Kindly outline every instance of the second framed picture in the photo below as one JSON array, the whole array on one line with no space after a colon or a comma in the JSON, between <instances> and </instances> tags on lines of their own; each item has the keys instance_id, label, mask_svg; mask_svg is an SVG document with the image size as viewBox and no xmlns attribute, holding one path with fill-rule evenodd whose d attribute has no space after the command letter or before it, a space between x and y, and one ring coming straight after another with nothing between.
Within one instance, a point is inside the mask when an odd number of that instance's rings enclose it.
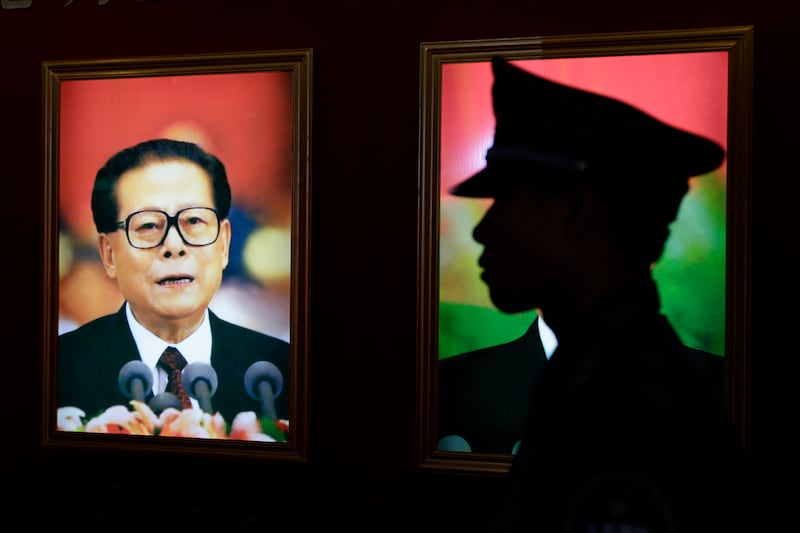
<instances>
[{"instance_id":1,"label":"second framed picture","mask_svg":"<svg viewBox=\"0 0 800 533\"><path fill-rule=\"evenodd\" d=\"M118 450L248 456L284 462L307 462L308 438L308 263L310 212L311 49L43 63L44 173L44 385L43 440L45 447L94 447Z\"/></svg>"},{"instance_id":2,"label":"second framed picture","mask_svg":"<svg viewBox=\"0 0 800 533\"><path fill-rule=\"evenodd\" d=\"M704 176L693 176L661 257L652 267L663 311L685 345L709 354L719 363L719 394L746 444L748 432L749 328L749 223L752 27L733 27L689 30L423 43L421 49L420 185L418 303L418 463L423 469L475 471L496 474L507 471L521 439L532 375L520 380L521 367L495 364L470 383L444 389L441 370L448 358L476 354L520 361L540 353L547 359L559 343L537 311L506 314L494 307L477 262L482 251L472 232L492 203L492 199L454 196L451 188L485 167L495 132L492 96L492 59L498 57L550 81L620 100L670 125L713 140L726 151L723 165Z\"/></svg>"}]
</instances>

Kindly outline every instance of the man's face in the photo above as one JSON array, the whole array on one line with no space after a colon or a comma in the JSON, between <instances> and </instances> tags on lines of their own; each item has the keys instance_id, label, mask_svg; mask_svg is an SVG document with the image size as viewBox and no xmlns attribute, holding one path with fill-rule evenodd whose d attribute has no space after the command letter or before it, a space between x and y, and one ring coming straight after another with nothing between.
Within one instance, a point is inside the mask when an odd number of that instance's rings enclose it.
<instances>
[{"instance_id":1,"label":"man's face","mask_svg":"<svg viewBox=\"0 0 800 533\"><path fill-rule=\"evenodd\" d=\"M484 247L478 263L483 269L481 277L488 287L492 301L499 310L508 313L520 312L542 307L558 285L558 281L563 275L564 255L569 245L566 203L560 194L538 194L533 186L517 185L498 195L473 232L474 239Z\"/></svg>"},{"instance_id":2,"label":"man's face","mask_svg":"<svg viewBox=\"0 0 800 533\"><path fill-rule=\"evenodd\" d=\"M175 226L170 227L163 244L149 249L138 249L131 246L123 229L99 236L99 248L106 272L116 281L123 296L129 303L134 315L140 323L153 330L166 323L180 321L187 323L200 319L210 301L221 285L222 273L228 262L230 239L230 221L222 220L219 237L214 243L204 246L192 246L184 243ZM132 213L142 210L160 210L174 216L179 209L190 207L214 207L211 180L207 173L194 163L181 160L154 162L124 173L117 182L115 192L119 205L119 219L124 220Z\"/></svg>"}]
</instances>

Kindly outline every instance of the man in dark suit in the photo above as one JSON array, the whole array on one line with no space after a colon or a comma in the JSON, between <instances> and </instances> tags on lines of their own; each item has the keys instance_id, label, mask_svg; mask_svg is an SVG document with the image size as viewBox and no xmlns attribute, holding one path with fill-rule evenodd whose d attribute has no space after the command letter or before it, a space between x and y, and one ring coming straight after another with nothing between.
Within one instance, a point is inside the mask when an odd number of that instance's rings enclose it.
<instances>
[{"instance_id":1,"label":"man in dark suit","mask_svg":"<svg viewBox=\"0 0 800 533\"><path fill-rule=\"evenodd\" d=\"M516 454L522 438L531 392L535 383L557 344L553 332L538 315L522 336L508 342L465 352L440 360L438 366L438 430L440 450L508 455ZM686 351L698 364L698 370L708 375L709 395L721 402L723 398L724 358L708 352L686 346Z\"/></svg>"},{"instance_id":2,"label":"man in dark suit","mask_svg":"<svg viewBox=\"0 0 800 533\"><path fill-rule=\"evenodd\" d=\"M527 413L528 401L533 384L543 368L548 355L543 344L540 331L543 322L538 316L522 336L509 342L478 349L442 359L438 366L438 425L440 449L451 451L466 451L478 453L512 454L521 438ZM452 446L452 442L458 443L462 447Z\"/></svg>"},{"instance_id":3,"label":"man in dark suit","mask_svg":"<svg viewBox=\"0 0 800 533\"><path fill-rule=\"evenodd\" d=\"M94 320L58 337L58 407L78 407L90 417L113 405L127 405L132 398L129 390L119 385L120 369L131 360L142 361L151 372L152 390L144 399L150 402L154 396L163 399L170 383L170 370L160 362L167 348L176 348L183 365L198 363L211 366L217 382L210 399L211 407L230 423L238 412L255 411L258 415L287 419L289 415L289 345L286 341L221 320L207 306L220 287L229 256L231 233L230 219L231 192L223 162L193 143L157 138L117 152L97 173L92 194L92 211L98 235L98 251L107 275L115 280L125 300L118 312ZM274 382L275 404L271 413L260 412L273 401L249 393L244 382L247 369L258 360L274 364L281 376ZM177 408L206 407L206 397L196 396Z\"/></svg>"},{"instance_id":4,"label":"man in dark suit","mask_svg":"<svg viewBox=\"0 0 800 533\"><path fill-rule=\"evenodd\" d=\"M505 501L491 525L495 531L585 532L590 531L694 532L759 530L757 497L750 476L748 458L704 366L682 343L660 310L659 298L650 268L659 257L691 178L713 171L723 163L724 152L716 143L660 121L623 102L546 80L498 58L492 62L495 79L492 92L497 127L485 168L453 188L453 195L495 199L472 234L483 247L479 263L493 303L504 313L538 310L558 339L558 345L533 385L521 445L513 461Z\"/></svg>"}]
</instances>

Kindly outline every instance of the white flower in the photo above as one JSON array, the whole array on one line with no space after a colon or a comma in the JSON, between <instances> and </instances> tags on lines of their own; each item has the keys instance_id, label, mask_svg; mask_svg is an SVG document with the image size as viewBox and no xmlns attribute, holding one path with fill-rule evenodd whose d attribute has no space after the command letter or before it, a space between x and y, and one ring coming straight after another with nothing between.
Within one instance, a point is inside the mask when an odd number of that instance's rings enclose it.
<instances>
[{"instance_id":1,"label":"white flower","mask_svg":"<svg viewBox=\"0 0 800 533\"><path fill-rule=\"evenodd\" d=\"M64 431L75 431L80 429L83 425L83 419L86 415L84 411L76 407L66 406L57 409L57 430Z\"/></svg>"}]
</instances>

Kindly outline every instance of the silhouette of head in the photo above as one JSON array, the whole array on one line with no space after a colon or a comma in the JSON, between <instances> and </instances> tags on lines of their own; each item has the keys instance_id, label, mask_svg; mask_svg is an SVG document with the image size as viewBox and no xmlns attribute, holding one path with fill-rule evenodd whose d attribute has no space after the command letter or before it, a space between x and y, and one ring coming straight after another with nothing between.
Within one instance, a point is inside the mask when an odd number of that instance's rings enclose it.
<instances>
[{"instance_id":1,"label":"silhouette of head","mask_svg":"<svg viewBox=\"0 0 800 533\"><path fill-rule=\"evenodd\" d=\"M525 295L525 284L534 285L536 276L549 283L567 274L578 261L587 261L591 242L601 240L644 273L660 256L691 177L703 175L722 165L725 153L714 141L672 126L620 100L557 83L528 72L498 57L492 60L494 79L492 94L496 121L493 145L487 150L485 167L449 190L455 196L494 198L495 202L474 232L475 239L485 247L480 262L495 305L511 313L541 305L538 297L545 286L531 288L532 295ZM572 213L591 204L596 208L579 221ZM597 261L606 260L605 250L595 246L591 253L603 252ZM597 224L593 234L582 232L588 224ZM568 198L567 191L583 193L581 204L575 194ZM580 233L582 254L576 252Z\"/></svg>"}]
</instances>

